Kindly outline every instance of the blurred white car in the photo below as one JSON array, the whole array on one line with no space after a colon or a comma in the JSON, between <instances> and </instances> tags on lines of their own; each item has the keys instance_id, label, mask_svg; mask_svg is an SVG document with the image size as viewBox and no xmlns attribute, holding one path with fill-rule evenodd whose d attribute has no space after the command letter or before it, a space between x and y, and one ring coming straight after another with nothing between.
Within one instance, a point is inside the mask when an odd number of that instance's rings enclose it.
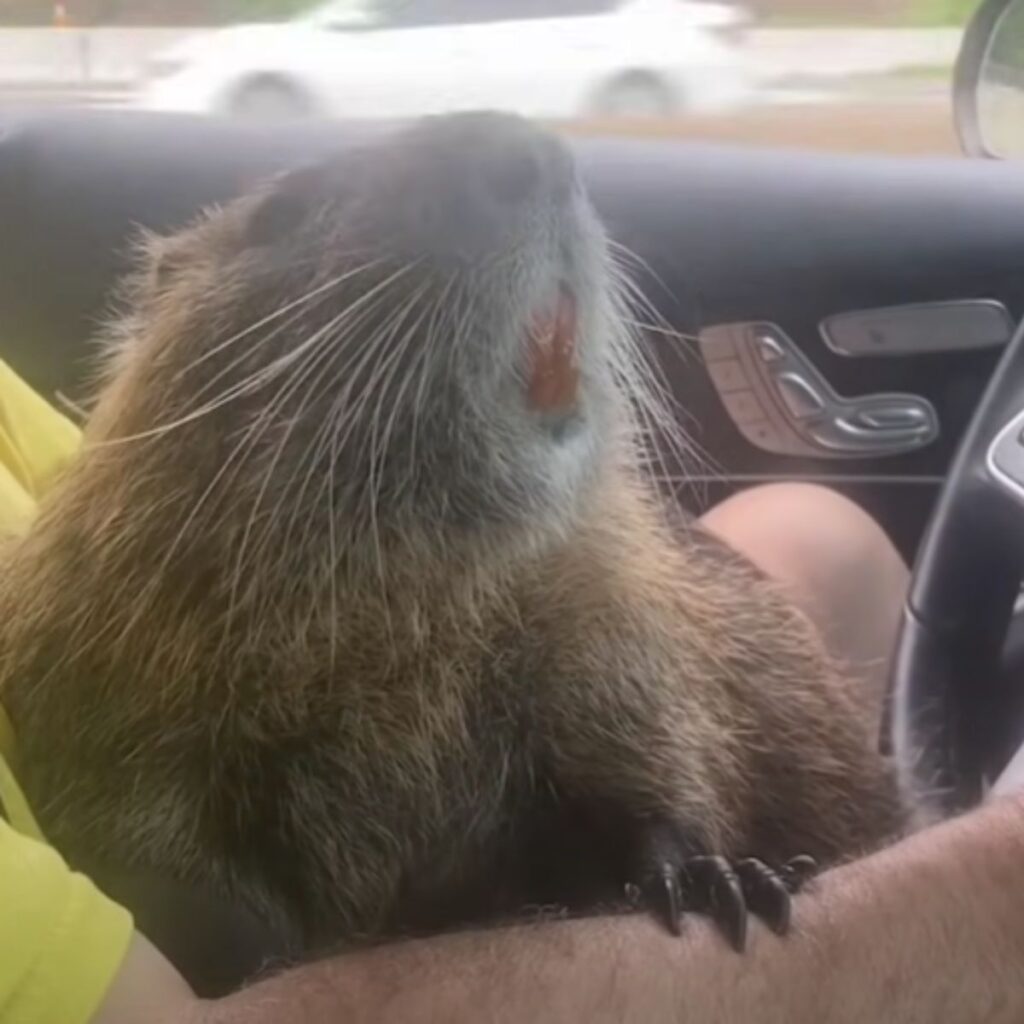
<instances>
[{"instance_id":1,"label":"blurred white car","mask_svg":"<svg viewBox=\"0 0 1024 1024\"><path fill-rule=\"evenodd\" d=\"M190 37L148 63L137 100L148 109L283 117L309 115L345 117L402 118L469 108L499 108L547 120L587 116L665 116L677 112L713 112L735 109L753 98L753 85L739 45L748 20L744 11L731 3L702 0L334 0L284 24L242 25Z\"/></svg>"}]
</instances>

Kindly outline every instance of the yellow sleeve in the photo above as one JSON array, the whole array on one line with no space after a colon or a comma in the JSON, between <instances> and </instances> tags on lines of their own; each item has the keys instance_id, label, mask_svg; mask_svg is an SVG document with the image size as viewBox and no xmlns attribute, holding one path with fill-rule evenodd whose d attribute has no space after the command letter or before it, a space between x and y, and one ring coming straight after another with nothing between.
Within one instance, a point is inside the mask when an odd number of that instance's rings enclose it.
<instances>
[{"instance_id":1,"label":"yellow sleeve","mask_svg":"<svg viewBox=\"0 0 1024 1024\"><path fill-rule=\"evenodd\" d=\"M63 467L78 449L81 437L79 429L21 380L4 362L0 359L0 533L21 532L28 527L35 509L35 503L58 470Z\"/></svg>"},{"instance_id":2,"label":"yellow sleeve","mask_svg":"<svg viewBox=\"0 0 1024 1024\"><path fill-rule=\"evenodd\" d=\"M0 1023L5 1024L86 1024L96 1013L125 956L133 930L130 914L107 899L84 877L71 871L53 849L17 833L0 819Z\"/></svg>"},{"instance_id":3,"label":"yellow sleeve","mask_svg":"<svg viewBox=\"0 0 1024 1024\"><path fill-rule=\"evenodd\" d=\"M126 954L134 928L130 914L103 896L87 878L70 870L56 851L33 838L35 823L3 754L10 754L13 740L6 717L0 712L0 800L14 830L0 814L0 1024L85 1024L95 1015ZM80 432L0 361L0 534L26 530L35 512L36 502L59 469L73 456L80 443Z\"/></svg>"}]
</instances>

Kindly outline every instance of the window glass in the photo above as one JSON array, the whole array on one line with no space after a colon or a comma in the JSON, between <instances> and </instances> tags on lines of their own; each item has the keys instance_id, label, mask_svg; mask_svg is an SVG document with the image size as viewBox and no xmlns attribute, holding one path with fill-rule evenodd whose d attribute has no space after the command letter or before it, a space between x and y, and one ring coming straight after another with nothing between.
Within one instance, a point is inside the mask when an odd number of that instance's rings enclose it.
<instances>
[{"instance_id":1,"label":"window glass","mask_svg":"<svg viewBox=\"0 0 1024 1024\"><path fill-rule=\"evenodd\" d=\"M0 0L0 107L121 105L204 114L320 115L381 121L477 105L511 110L574 130L869 153L959 155L950 100L951 73L963 27L977 0L319 0ZM437 28L427 39L422 61L413 58L406 29ZM249 25L277 22L273 33L248 33Z\"/></svg>"}]
</instances>

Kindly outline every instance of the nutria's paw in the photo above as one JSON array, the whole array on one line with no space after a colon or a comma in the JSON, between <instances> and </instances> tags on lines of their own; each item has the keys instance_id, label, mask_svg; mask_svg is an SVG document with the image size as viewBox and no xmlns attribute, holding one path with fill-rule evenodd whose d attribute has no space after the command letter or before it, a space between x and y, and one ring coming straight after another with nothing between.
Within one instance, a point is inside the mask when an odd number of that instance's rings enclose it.
<instances>
[{"instance_id":1,"label":"nutria's paw","mask_svg":"<svg viewBox=\"0 0 1024 1024\"><path fill-rule=\"evenodd\" d=\"M647 852L660 854L654 865L649 858L638 883L627 884L627 896L633 904L646 906L662 920L673 934L680 935L682 915L686 912L705 913L715 921L738 952L745 951L749 912L760 918L777 934L784 935L790 928L791 896L799 891L816 870L814 858L803 856L795 858L776 871L758 859L747 858L734 863L721 856L693 856L680 860L675 856L663 827L654 828L647 842Z\"/></svg>"},{"instance_id":2,"label":"nutria's paw","mask_svg":"<svg viewBox=\"0 0 1024 1024\"><path fill-rule=\"evenodd\" d=\"M809 855L800 855L791 859L784 865L779 873L789 892L794 895L798 894L809 881L813 879L819 870L819 865L815 858Z\"/></svg>"},{"instance_id":3,"label":"nutria's paw","mask_svg":"<svg viewBox=\"0 0 1024 1024\"><path fill-rule=\"evenodd\" d=\"M757 915L775 934L784 935L789 931L791 917L791 896L798 892L817 869L813 858L802 856L794 859L777 871L759 859L748 858L732 863L721 857L694 857L685 864L684 873L694 910L708 913L718 922L736 950L742 952L745 947L748 912Z\"/></svg>"}]
</instances>

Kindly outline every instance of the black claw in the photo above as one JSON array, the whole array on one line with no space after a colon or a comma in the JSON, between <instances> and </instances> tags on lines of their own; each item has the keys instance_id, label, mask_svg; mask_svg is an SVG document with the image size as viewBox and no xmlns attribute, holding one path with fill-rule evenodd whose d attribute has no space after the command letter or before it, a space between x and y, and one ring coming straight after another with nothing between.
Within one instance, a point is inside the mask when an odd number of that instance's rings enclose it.
<instances>
[{"instance_id":1,"label":"black claw","mask_svg":"<svg viewBox=\"0 0 1024 1024\"><path fill-rule=\"evenodd\" d=\"M741 884L731 867L725 863L725 873L720 874L716 881L712 896L712 912L724 930L737 952L743 952L746 946L748 919L747 908Z\"/></svg>"},{"instance_id":2,"label":"black claw","mask_svg":"<svg viewBox=\"0 0 1024 1024\"><path fill-rule=\"evenodd\" d=\"M635 908L644 907L666 926L669 932L676 936L681 935L683 913L690 908L685 904L682 883L682 867L686 854L688 842L686 832L668 819L649 818L638 822L639 829L631 839L632 848L626 878L631 884L626 886L626 898Z\"/></svg>"},{"instance_id":3,"label":"black claw","mask_svg":"<svg viewBox=\"0 0 1024 1024\"><path fill-rule=\"evenodd\" d=\"M765 922L772 931L779 935L785 935L789 930L791 919L791 901L790 892L783 878L761 861L755 858L749 858L736 864L736 872L741 882L748 908Z\"/></svg>"},{"instance_id":4,"label":"black claw","mask_svg":"<svg viewBox=\"0 0 1024 1024\"><path fill-rule=\"evenodd\" d=\"M818 872L818 863L813 857L806 855L800 855L793 858L782 868L780 875L790 893L795 894L799 893L807 882L813 878Z\"/></svg>"},{"instance_id":5,"label":"black claw","mask_svg":"<svg viewBox=\"0 0 1024 1024\"><path fill-rule=\"evenodd\" d=\"M741 882L736 873L725 858L717 856L702 856L688 860L685 868L696 902L705 906L714 920L718 923L736 951L743 952L746 946L747 928L747 907Z\"/></svg>"},{"instance_id":6,"label":"black claw","mask_svg":"<svg viewBox=\"0 0 1024 1024\"><path fill-rule=\"evenodd\" d=\"M627 883L624 890L627 903L634 909L646 907L663 921L670 932L677 937L681 935L681 924L683 912L683 894L676 870L668 862L660 866L659 872L648 879L643 886Z\"/></svg>"},{"instance_id":7,"label":"black claw","mask_svg":"<svg viewBox=\"0 0 1024 1024\"><path fill-rule=\"evenodd\" d=\"M661 880L661 894L662 910L665 915L667 925L671 933L677 937L681 935L682 901L682 895L679 882L670 865L666 865Z\"/></svg>"},{"instance_id":8,"label":"black claw","mask_svg":"<svg viewBox=\"0 0 1024 1024\"><path fill-rule=\"evenodd\" d=\"M776 871L758 858L749 858L735 863L724 857L712 855L692 856L703 844L670 819L649 818L636 820L627 837L630 845L624 878L630 880L624 890L626 903L633 909L646 909L665 925L672 935L680 936L685 913L707 914L714 920L737 953L746 949L750 913L761 919L776 934L785 935L791 926L792 898L817 872L819 866L811 856L796 856Z\"/></svg>"}]
</instances>

